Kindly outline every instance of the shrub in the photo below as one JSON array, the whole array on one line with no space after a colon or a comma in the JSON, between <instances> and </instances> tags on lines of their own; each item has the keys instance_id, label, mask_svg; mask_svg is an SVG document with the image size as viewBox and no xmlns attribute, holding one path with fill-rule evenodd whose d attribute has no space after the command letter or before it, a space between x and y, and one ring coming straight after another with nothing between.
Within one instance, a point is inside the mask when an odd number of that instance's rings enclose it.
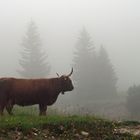
<instances>
[{"instance_id":1,"label":"shrub","mask_svg":"<svg viewBox=\"0 0 140 140\"><path fill-rule=\"evenodd\" d=\"M136 117L140 118L140 85L136 86L135 84L134 86L132 86L128 89L127 93L128 93L126 104L126 106L132 117Z\"/></svg>"}]
</instances>

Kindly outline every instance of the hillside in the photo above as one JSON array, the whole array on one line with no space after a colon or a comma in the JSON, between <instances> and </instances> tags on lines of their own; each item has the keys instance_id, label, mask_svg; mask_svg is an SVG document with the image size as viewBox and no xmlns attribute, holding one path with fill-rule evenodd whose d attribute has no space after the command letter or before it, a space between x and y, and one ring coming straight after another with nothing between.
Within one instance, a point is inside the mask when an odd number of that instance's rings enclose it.
<instances>
[{"instance_id":1,"label":"hillside","mask_svg":"<svg viewBox=\"0 0 140 140\"><path fill-rule=\"evenodd\" d=\"M0 140L46 140L44 139L51 140L79 140L77 139L84 140L95 140L93 139L100 140L138 140L140 139L139 124L138 122L122 122L110 121L98 118L91 116L72 116L50 115L46 116L48 117L43 117L31 115L23 115L7 116L7 115L0 118Z\"/></svg>"}]
</instances>

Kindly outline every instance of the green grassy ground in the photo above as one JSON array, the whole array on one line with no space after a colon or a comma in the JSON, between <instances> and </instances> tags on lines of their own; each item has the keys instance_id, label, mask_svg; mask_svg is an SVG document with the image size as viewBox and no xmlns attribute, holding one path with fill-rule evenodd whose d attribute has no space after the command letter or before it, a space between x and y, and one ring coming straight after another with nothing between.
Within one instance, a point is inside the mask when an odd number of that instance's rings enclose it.
<instances>
[{"instance_id":1,"label":"green grassy ground","mask_svg":"<svg viewBox=\"0 0 140 140\"><path fill-rule=\"evenodd\" d=\"M38 116L35 109L33 112L30 112L30 109L25 111L16 109L14 112L16 114L13 116L5 115L0 117L0 140L53 140L51 139L58 140L110 140L139 140L140 138L138 135L136 136L126 132L121 134L120 130L121 127L135 125L140 125L136 122L134 123L129 122L119 123L114 121L110 121L91 116L75 116L65 115L51 114L51 113L47 116Z\"/></svg>"}]
</instances>

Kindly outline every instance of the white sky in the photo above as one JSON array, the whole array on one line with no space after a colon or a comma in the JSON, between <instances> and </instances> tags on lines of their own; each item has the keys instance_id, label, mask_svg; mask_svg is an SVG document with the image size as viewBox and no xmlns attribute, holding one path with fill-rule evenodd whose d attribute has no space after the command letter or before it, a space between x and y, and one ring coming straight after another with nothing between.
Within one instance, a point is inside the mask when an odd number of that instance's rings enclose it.
<instances>
[{"instance_id":1,"label":"white sky","mask_svg":"<svg viewBox=\"0 0 140 140\"><path fill-rule=\"evenodd\" d=\"M69 72L71 63L74 46L78 37L80 31L84 26L88 31L93 39L96 49L98 49L102 43L108 52L112 62L115 68L119 79L118 84L119 88L122 90L133 84L140 84L140 65L139 67L140 59L140 0L0 0L0 67L0 76L16 76L16 69L18 69L18 61L19 57L20 45L22 38L26 31L28 22L32 19L37 23L44 47L49 55L49 59L51 63L52 67L52 75L55 75L55 72L64 73Z\"/></svg>"}]
</instances>

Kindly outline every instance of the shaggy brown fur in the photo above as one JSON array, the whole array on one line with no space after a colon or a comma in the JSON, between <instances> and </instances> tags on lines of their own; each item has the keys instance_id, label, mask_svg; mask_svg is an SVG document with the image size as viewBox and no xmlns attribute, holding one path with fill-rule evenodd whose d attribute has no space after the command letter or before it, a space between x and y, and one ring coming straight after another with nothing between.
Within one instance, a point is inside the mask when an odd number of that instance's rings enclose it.
<instances>
[{"instance_id":1,"label":"shaggy brown fur","mask_svg":"<svg viewBox=\"0 0 140 140\"><path fill-rule=\"evenodd\" d=\"M50 105L54 104L59 94L62 93L64 94L64 92L73 90L73 87L74 89L71 79L70 80L69 76L63 76L57 78L43 79L25 79L7 78L1 78L0 81L0 113L2 116L4 108L6 108L7 112L10 114L12 114L12 109L15 104L22 106L26 106L30 105L39 104L40 115L46 115L47 106Z\"/></svg>"}]
</instances>

